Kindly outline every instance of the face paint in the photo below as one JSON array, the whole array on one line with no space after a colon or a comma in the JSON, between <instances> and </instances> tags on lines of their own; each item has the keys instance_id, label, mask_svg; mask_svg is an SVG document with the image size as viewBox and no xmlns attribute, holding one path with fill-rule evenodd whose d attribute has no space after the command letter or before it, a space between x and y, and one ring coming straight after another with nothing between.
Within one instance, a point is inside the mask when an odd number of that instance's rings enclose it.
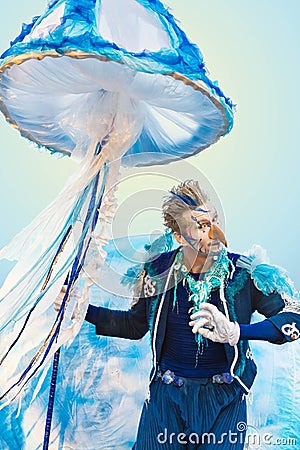
<instances>
[{"instance_id":1,"label":"face paint","mask_svg":"<svg viewBox=\"0 0 300 450\"><path fill-rule=\"evenodd\" d=\"M197 207L199 208L195 208L195 211L199 212L208 213L209 213L209 210L201 209L203 208Z\"/></svg>"},{"instance_id":2,"label":"face paint","mask_svg":"<svg viewBox=\"0 0 300 450\"><path fill-rule=\"evenodd\" d=\"M212 204L207 204L208 208L204 209L199 207L191 212L187 212L183 215L183 219L187 219L182 236L192 249L203 255L216 255L220 253L223 245L227 246L225 235L219 227L217 214Z\"/></svg>"}]
</instances>

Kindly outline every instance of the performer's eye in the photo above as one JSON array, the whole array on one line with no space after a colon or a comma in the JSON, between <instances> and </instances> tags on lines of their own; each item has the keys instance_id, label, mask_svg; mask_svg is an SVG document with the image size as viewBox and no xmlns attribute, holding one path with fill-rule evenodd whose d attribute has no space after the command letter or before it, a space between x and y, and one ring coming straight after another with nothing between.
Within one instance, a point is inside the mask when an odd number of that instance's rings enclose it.
<instances>
[{"instance_id":1,"label":"performer's eye","mask_svg":"<svg viewBox=\"0 0 300 450\"><path fill-rule=\"evenodd\" d=\"M198 229L202 229L206 227L209 227L210 225L210 223L208 222L197 222L197 227Z\"/></svg>"}]
</instances>

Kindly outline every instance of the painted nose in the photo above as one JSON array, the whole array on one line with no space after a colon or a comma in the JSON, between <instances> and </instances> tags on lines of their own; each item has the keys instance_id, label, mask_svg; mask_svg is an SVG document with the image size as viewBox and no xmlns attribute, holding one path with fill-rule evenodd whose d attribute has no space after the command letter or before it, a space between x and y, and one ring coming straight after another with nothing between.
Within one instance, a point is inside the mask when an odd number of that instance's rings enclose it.
<instances>
[{"instance_id":1,"label":"painted nose","mask_svg":"<svg viewBox=\"0 0 300 450\"><path fill-rule=\"evenodd\" d=\"M217 239L222 243L223 243L226 248L228 246L226 238L223 232L217 225L213 224L212 225L209 230L208 235L209 238L212 239Z\"/></svg>"}]
</instances>

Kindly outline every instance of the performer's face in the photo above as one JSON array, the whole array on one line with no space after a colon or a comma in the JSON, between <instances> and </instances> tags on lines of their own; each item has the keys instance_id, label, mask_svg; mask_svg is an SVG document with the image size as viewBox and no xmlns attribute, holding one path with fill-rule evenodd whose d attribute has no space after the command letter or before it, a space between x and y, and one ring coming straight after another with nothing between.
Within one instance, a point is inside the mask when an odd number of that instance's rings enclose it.
<instances>
[{"instance_id":1,"label":"performer's face","mask_svg":"<svg viewBox=\"0 0 300 450\"><path fill-rule=\"evenodd\" d=\"M204 205L202 205L192 211L187 211L184 213L182 218L181 243L190 247L198 253L205 255L209 255L214 256L219 254L223 247L223 245L227 245L225 236L220 227L217 213L215 208L212 203L208 202Z\"/></svg>"}]
</instances>

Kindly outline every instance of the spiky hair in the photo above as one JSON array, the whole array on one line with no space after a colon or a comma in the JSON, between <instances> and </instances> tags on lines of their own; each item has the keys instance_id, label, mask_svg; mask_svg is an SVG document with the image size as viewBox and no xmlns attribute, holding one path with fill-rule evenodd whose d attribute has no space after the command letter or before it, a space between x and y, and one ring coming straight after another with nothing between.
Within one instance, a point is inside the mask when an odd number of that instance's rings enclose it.
<instances>
[{"instance_id":1,"label":"spiky hair","mask_svg":"<svg viewBox=\"0 0 300 450\"><path fill-rule=\"evenodd\" d=\"M181 234L182 225L181 221L183 213L189 210L192 210L210 200L206 192L200 188L198 181L190 180L186 180L177 185L172 188L168 196L165 197L162 206L162 210L164 223L171 231Z\"/></svg>"}]
</instances>

